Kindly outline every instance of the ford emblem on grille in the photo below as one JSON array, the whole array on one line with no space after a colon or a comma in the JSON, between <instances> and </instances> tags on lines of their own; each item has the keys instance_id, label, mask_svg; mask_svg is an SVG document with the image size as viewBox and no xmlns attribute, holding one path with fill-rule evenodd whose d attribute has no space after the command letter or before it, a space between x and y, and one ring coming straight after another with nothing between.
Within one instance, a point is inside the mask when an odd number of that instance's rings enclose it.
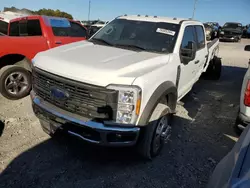
<instances>
[{"instance_id":1,"label":"ford emblem on grille","mask_svg":"<svg viewBox=\"0 0 250 188\"><path fill-rule=\"evenodd\" d=\"M64 91L61 89L54 87L53 86L50 90L51 96L58 99L65 100L68 98L69 98L69 94L65 91Z\"/></svg>"}]
</instances>

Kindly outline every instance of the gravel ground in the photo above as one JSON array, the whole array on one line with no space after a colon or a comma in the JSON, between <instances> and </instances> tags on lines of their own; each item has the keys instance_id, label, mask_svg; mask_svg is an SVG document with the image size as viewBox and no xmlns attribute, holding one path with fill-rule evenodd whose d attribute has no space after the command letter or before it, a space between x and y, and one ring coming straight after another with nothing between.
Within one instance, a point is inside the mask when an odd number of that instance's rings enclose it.
<instances>
[{"instance_id":1,"label":"gravel ground","mask_svg":"<svg viewBox=\"0 0 250 188\"><path fill-rule=\"evenodd\" d=\"M99 188L104 187L130 188L134 187L153 188L169 187L174 188L188 188L205 187L211 173L216 165L232 148L237 138L233 131L233 126L239 106L239 100L241 84L247 65L249 53L243 51L244 45L249 44L248 40L244 40L240 43L220 43L220 56L223 62L223 72L220 81L212 81L200 80L189 94L178 104L178 111L174 119L174 125L170 142L164 149L161 155L150 162L141 161L130 148L118 149L102 148L86 144L76 139L66 135L59 135L55 140L48 137L41 129L37 120L32 111L29 97L18 101L9 101L0 96L0 127L4 126L4 130L0 132L0 187L72 187Z\"/></svg>"}]
</instances>

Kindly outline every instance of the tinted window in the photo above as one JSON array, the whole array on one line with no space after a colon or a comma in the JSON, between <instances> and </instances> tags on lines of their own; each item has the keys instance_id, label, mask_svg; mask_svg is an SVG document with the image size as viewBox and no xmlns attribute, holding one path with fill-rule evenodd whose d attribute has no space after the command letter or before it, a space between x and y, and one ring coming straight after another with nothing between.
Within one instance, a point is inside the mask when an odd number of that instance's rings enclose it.
<instances>
[{"instance_id":1,"label":"tinted window","mask_svg":"<svg viewBox=\"0 0 250 188\"><path fill-rule=\"evenodd\" d=\"M181 46L181 48L184 48L191 49L190 42L196 43L195 42L194 27L192 26L187 26L185 29L183 38Z\"/></svg>"},{"instance_id":2,"label":"tinted window","mask_svg":"<svg viewBox=\"0 0 250 188\"><path fill-rule=\"evenodd\" d=\"M17 21L15 22L10 23L10 36L19 36L19 22Z\"/></svg>"},{"instance_id":3,"label":"tinted window","mask_svg":"<svg viewBox=\"0 0 250 188\"><path fill-rule=\"evenodd\" d=\"M19 22L19 35L22 36L28 36L27 25L27 21L22 21L24 22Z\"/></svg>"},{"instance_id":4,"label":"tinted window","mask_svg":"<svg viewBox=\"0 0 250 188\"><path fill-rule=\"evenodd\" d=\"M71 32L70 36L73 37L86 37L87 35L86 29L79 25L79 24L73 22L69 23L71 24Z\"/></svg>"},{"instance_id":5,"label":"tinted window","mask_svg":"<svg viewBox=\"0 0 250 188\"><path fill-rule=\"evenodd\" d=\"M40 25L40 21L38 20L30 20L26 21L21 22L23 21L21 21L19 22L20 36L41 36L42 34L41 28Z\"/></svg>"},{"instance_id":6,"label":"tinted window","mask_svg":"<svg viewBox=\"0 0 250 188\"><path fill-rule=\"evenodd\" d=\"M68 20L60 19L50 19L50 24L52 27L53 33L55 36L68 37L85 37L87 36L87 32L85 28L84 28L78 24L73 22L69 22Z\"/></svg>"},{"instance_id":7,"label":"tinted window","mask_svg":"<svg viewBox=\"0 0 250 188\"><path fill-rule=\"evenodd\" d=\"M28 36L41 36L42 34L41 26L40 25L40 21L38 20L28 20L27 26Z\"/></svg>"},{"instance_id":8,"label":"tinted window","mask_svg":"<svg viewBox=\"0 0 250 188\"><path fill-rule=\"evenodd\" d=\"M123 19L116 19L111 22L105 26L99 31L95 35L90 41L106 41L101 43L104 45L108 43L108 44L119 47L123 47L133 49L138 49L142 50L149 51L164 53L171 53L175 45L176 39L177 38L180 26L179 24L175 24L162 22L155 22L139 21Z\"/></svg>"},{"instance_id":9,"label":"tinted window","mask_svg":"<svg viewBox=\"0 0 250 188\"><path fill-rule=\"evenodd\" d=\"M205 37L204 30L202 26L195 26L197 37L197 48L198 50L204 48L205 46Z\"/></svg>"},{"instance_id":10,"label":"tinted window","mask_svg":"<svg viewBox=\"0 0 250 188\"><path fill-rule=\"evenodd\" d=\"M0 20L0 33L2 33L6 35L7 35L8 29L8 23Z\"/></svg>"},{"instance_id":11,"label":"tinted window","mask_svg":"<svg viewBox=\"0 0 250 188\"><path fill-rule=\"evenodd\" d=\"M15 22L11 23L10 28L10 35L13 36L41 36L42 34L42 33L40 25L40 21L38 20L23 20L25 21Z\"/></svg>"}]
</instances>

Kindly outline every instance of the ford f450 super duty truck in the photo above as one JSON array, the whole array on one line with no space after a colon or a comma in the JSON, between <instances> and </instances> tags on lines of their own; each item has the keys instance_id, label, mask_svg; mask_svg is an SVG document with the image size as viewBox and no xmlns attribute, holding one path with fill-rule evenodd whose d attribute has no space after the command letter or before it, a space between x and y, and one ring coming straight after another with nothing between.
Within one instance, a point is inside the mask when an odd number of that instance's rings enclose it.
<instances>
[{"instance_id":1,"label":"ford f450 super duty truck","mask_svg":"<svg viewBox=\"0 0 250 188\"><path fill-rule=\"evenodd\" d=\"M175 113L177 102L190 91L203 73L206 78L219 79L221 71L221 62L217 55L219 48L219 43L217 39L207 44L203 24L195 20L173 18L142 16L130 16L124 15L113 20L88 40L67 45L39 53L33 60L32 66L33 76L33 88L31 95L34 112L40 120L43 130L52 136L56 130L61 129L88 142L106 146L135 146L140 154L146 158L150 159L159 154L166 140L169 136L171 128L171 115Z\"/></svg>"}]
</instances>

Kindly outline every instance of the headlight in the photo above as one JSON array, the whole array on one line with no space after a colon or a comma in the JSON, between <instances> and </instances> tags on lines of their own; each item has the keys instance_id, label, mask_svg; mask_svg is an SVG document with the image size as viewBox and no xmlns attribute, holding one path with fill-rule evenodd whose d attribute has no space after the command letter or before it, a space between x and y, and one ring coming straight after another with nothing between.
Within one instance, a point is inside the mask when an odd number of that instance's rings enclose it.
<instances>
[{"instance_id":1,"label":"headlight","mask_svg":"<svg viewBox=\"0 0 250 188\"><path fill-rule=\"evenodd\" d=\"M224 31L222 31L219 33L223 35L224 33Z\"/></svg>"},{"instance_id":2,"label":"headlight","mask_svg":"<svg viewBox=\"0 0 250 188\"><path fill-rule=\"evenodd\" d=\"M140 114L141 96L141 90L139 87L135 86L114 85L111 85L106 88L119 91L118 98L117 110L116 117L116 121L117 123L128 124L135 124L138 118L139 112Z\"/></svg>"}]
</instances>

